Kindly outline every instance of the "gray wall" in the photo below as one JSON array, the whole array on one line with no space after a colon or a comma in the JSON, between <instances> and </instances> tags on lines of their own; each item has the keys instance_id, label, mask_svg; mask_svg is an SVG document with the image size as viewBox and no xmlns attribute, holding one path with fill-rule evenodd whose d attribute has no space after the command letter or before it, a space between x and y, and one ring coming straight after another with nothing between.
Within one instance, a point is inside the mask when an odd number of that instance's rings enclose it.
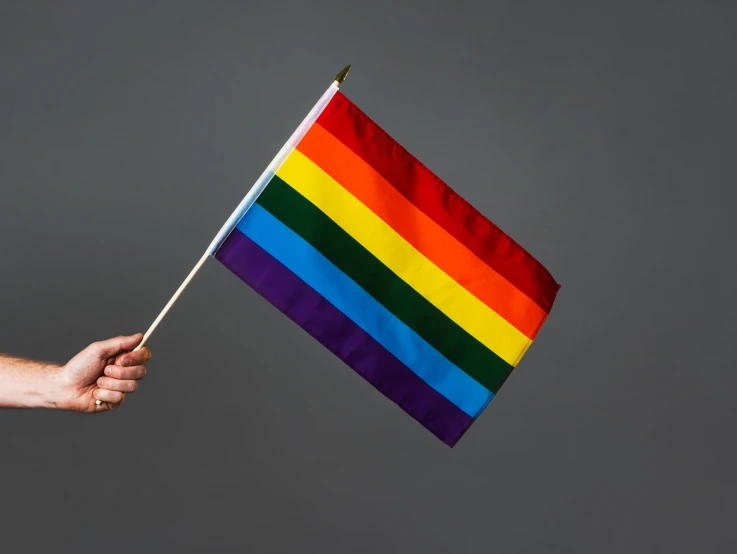
<instances>
[{"instance_id":1,"label":"gray wall","mask_svg":"<svg viewBox=\"0 0 737 554\"><path fill-rule=\"evenodd\" d=\"M216 262L209 262L155 335L148 378L122 410L100 417L48 412L0 412L0 551L5 552L531 552L728 552L737 549L734 335L735 331L735 11L728 2L428 1L315 2L133 1L3 2L0 15L0 351L62 362L93 339L145 330L238 201L340 68L355 64L343 91L362 109L548 267L563 285L551 317L517 371L455 450L448 449Z\"/></svg>"}]
</instances>

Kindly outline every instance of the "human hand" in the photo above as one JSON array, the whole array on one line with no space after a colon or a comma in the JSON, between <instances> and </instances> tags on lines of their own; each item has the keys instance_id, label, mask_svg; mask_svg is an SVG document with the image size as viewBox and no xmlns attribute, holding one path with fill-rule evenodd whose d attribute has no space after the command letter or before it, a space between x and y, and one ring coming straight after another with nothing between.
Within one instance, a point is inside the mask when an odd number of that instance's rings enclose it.
<instances>
[{"instance_id":1,"label":"human hand","mask_svg":"<svg viewBox=\"0 0 737 554\"><path fill-rule=\"evenodd\" d=\"M146 370L143 364L151 358L151 351L146 346L136 352L131 351L142 341L142 333L130 336L121 336L93 343L79 353L60 369L58 376L59 398L56 405L60 408L85 413L95 413L111 410L123 404L127 393L135 392L139 380L145 376ZM97 405L95 400L100 400L103 404Z\"/></svg>"}]
</instances>

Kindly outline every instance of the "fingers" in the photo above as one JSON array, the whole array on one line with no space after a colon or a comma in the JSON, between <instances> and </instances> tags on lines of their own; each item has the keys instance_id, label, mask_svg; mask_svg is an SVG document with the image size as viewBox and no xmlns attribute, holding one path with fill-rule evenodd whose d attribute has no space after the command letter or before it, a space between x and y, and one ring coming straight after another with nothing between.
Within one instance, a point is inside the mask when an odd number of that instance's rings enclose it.
<instances>
[{"instance_id":1,"label":"fingers","mask_svg":"<svg viewBox=\"0 0 737 554\"><path fill-rule=\"evenodd\" d=\"M96 399L106 403L113 404L118 404L122 402L125 397L125 393L122 392L99 388L93 391L93 395Z\"/></svg>"},{"instance_id":2,"label":"fingers","mask_svg":"<svg viewBox=\"0 0 737 554\"><path fill-rule=\"evenodd\" d=\"M150 360L152 356L149 347L142 347L141 349L133 352L125 352L117 355L113 363L119 366L136 366L141 365Z\"/></svg>"},{"instance_id":3,"label":"fingers","mask_svg":"<svg viewBox=\"0 0 737 554\"><path fill-rule=\"evenodd\" d=\"M134 379L138 380L143 378L146 374L146 368L142 365L138 365L127 367L116 365L107 365L104 370L104 374L109 377L116 379L129 380Z\"/></svg>"},{"instance_id":4,"label":"fingers","mask_svg":"<svg viewBox=\"0 0 737 554\"><path fill-rule=\"evenodd\" d=\"M93 396L101 402L110 404L109 409L124 402L126 394L135 392L138 385L137 381L143 378L147 372L144 363L151 359L151 351L146 346L136 351L131 351L142 342L143 335L139 333L131 336L121 336L95 343L91 346L98 358L109 361L113 357L112 362L104 368L104 376L98 378L97 383L98 388L93 391Z\"/></svg>"},{"instance_id":5,"label":"fingers","mask_svg":"<svg viewBox=\"0 0 737 554\"><path fill-rule=\"evenodd\" d=\"M95 393L96 398L100 400L107 401L99 396L104 393L103 391L119 393L131 393L136 391L138 385L137 381L143 378L146 373L145 367L141 365L127 367L115 365L107 365L104 371L105 375L97 379L97 385L99 388Z\"/></svg>"},{"instance_id":6,"label":"fingers","mask_svg":"<svg viewBox=\"0 0 737 554\"><path fill-rule=\"evenodd\" d=\"M120 336L91 344L89 348L93 349L97 356L101 358L109 358L117 355L121 353L129 351L136 347L141 341L143 337L141 333L129 336Z\"/></svg>"},{"instance_id":7,"label":"fingers","mask_svg":"<svg viewBox=\"0 0 737 554\"><path fill-rule=\"evenodd\" d=\"M104 389L110 391L115 391L125 393L132 393L137 389L138 383L136 380L128 380L116 379L109 377L101 377L97 379L97 384L100 389Z\"/></svg>"}]
</instances>

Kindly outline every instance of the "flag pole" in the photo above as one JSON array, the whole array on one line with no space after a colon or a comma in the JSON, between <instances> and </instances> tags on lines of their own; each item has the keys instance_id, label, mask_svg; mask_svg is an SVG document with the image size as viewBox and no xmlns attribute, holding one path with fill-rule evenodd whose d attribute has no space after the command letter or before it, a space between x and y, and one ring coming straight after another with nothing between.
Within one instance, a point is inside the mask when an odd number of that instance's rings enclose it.
<instances>
[{"instance_id":1,"label":"flag pole","mask_svg":"<svg viewBox=\"0 0 737 554\"><path fill-rule=\"evenodd\" d=\"M140 343L133 351L140 350L147 342L159 324L194 277L210 256L214 255L220 246L236 226L264 189L273 175L296 145L303 137L345 80L351 67L349 63L335 78L329 87L291 136L225 223L211 243L208 248L148 329ZM103 404L98 399L97 405Z\"/></svg>"},{"instance_id":2,"label":"flag pole","mask_svg":"<svg viewBox=\"0 0 737 554\"><path fill-rule=\"evenodd\" d=\"M344 82L351 67L349 64L337 75L331 85L288 140L225 223L208 248L158 316L146 332L141 342L134 350L138 350L144 346L158 325L208 258L216 253L220 246L236 226L266 186L273 175L296 145L303 137L337 91L340 84Z\"/></svg>"}]
</instances>

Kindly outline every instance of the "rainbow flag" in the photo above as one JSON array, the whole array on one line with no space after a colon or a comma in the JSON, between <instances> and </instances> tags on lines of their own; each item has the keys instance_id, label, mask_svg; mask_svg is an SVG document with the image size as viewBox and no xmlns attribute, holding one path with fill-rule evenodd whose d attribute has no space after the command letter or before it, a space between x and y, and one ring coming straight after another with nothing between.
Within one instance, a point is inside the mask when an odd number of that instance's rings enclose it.
<instances>
[{"instance_id":1,"label":"rainbow flag","mask_svg":"<svg viewBox=\"0 0 737 554\"><path fill-rule=\"evenodd\" d=\"M237 222L214 254L218 260L446 444L453 446L487 406L531 344L550 311L559 286L543 266L402 147L333 86L315 108L292 143L262 177L263 185L244 213L237 213Z\"/></svg>"}]
</instances>

